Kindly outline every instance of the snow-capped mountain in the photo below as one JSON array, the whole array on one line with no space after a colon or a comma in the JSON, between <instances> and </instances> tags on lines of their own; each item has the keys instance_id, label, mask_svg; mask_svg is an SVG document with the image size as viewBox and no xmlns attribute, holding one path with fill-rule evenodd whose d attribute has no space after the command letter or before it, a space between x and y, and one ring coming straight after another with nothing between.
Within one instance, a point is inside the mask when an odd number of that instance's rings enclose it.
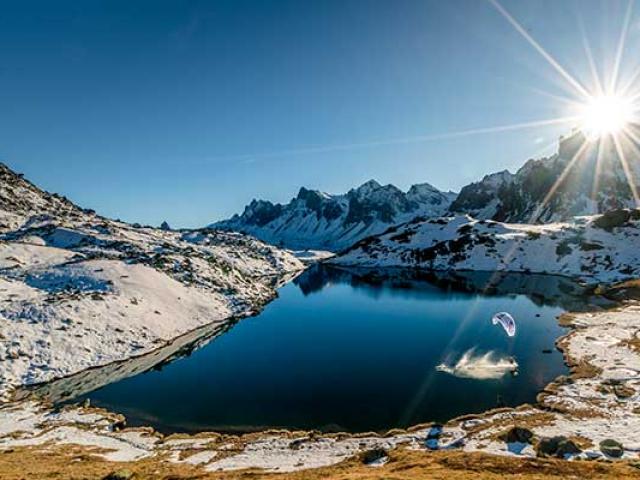
<instances>
[{"instance_id":1,"label":"snow-capped mountain","mask_svg":"<svg viewBox=\"0 0 640 480\"><path fill-rule=\"evenodd\" d=\"M204 325L223 324L232 318L251 314L274 297L279 277L303 269L303 264L290 253L238 233L207 230L165 230L134 225L101 217L91 210L83 210L64 198L44 192L5 166L0 166L1 179L0 190L0 297L11 301L0 303L0 398L7 396L13 387L62 377L85 369L142 354L162 346L176 337Z\"/></svg>"},{"instance_id":2,"label":"snow-capped mountain","mask_svg":"<svg viewBox=\"0 0 640 480\"><path fill-rule=\"evenodd\" d=\"M514 175L506 170L487 175L482 180L465 186L459 193L443 192L426 183L412 186L406 193L391 185L383 186L372 180L342 195L332 195L318 191L301 188L297 196L286 205L276 204L263 200L253 200L240 215L212 224L213 228L247 233L267 242L296 249L319 249L339 251L368 236L378 234L390 227L409 221L418 216L429 218L447 215L468 214L475 218L517 223L545 223L571 220L575 216L596 214L619 208L635 208L637 203L634 197L640 188L640 148L627 140L618 142L618 147L610 137L590 141L578 130L560 139L557 153L549 157L528 160ZM640 127L633 127L637 132L640 138ZM619 148L626 163L622 162Z\"/></svg>"},{"instance_id":3,"label":"snow-capped mountain","mask_svg":"<svg viewBox=\"0 0 640 480\"><path fill-rule=\"evenodd\" d=\"M383 234L366 238L329 260L330 264L373 268L384 267L407 267L427 270L456 271L519 272L563 275L581 279L587 283L612 282L635 278L640 274L640 259L636 253L640 248L640 210L619 209L610 211L605 214L578 218L570 222L539 225L507 224L490 220L476 220L466 215L433 219L418 219L389 229Z\"/></svg>"},{"instance_id":4,"label":"snow-capped mountain","mask_svg":"<svg viewBox=\"0 0 640 480\"><path fill-rule=\"evenodd\" d=\"M365 237L382 232L391 226L410 220L417 216L435 217L444 214L457 194L450 192L443 192L426 183L412 186L406 193L392 185L382 186L373 179L343 195L332 195L318 191L301 188L297 196L285 205L254 199L245 209L242 215L236 215L230 219L211 224L213 228L247 233L267 242L296 249L318 249L335 251L344 248Z\"/></svg>"},{"instance_id":5,"label":"snow-capped mountain","mask_svg":"<svg viewBox=\"0 0 640 480\"><path fill-rule=\"evenodd\" d=\"M588 140L581 132L577 131L569 136L560 139L558 152L550 157L528 161L514 174L504 171L485 176L481 181L465 186L451 206L450 213L466 213L476 218L521 223L543 223L569 220L574 216L595 214L618 208L635 208L634 191L640 184L640 150L628 140L620 140L618 144L628 165L620 161L621 157L613 140L607 137L594 141Z\"/></svg>"}]
</instances>

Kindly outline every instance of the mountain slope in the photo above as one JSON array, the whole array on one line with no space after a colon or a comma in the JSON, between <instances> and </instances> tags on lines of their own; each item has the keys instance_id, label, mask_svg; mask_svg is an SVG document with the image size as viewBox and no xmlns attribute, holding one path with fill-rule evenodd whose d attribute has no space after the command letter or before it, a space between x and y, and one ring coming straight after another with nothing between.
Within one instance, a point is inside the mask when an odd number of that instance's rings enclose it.
<instances>
[{"instance_id":1,"label":"mountain slope","mask_svg":"<svg viewBox=\"0 0 640 480\"><path fill-rule=\"evenodd\" d=\"M54 215L58 218L72 218L79 219L85 212L65 198L55 194L51 194L42 190L23 178L23 176L14 172L5 165L0 162L0 233L18 228L31 217L41 215Z\"/></svg>"},{"instance_id":2,"label":"mountain slope","mask_svg":"<svg viewBox=\"0 0 640 480\"><path fill-rule=\"evenodd\" d=\"M596 141L589 141L578 131L567 137L560 139L558 152L550 157L528 161L515 175L505 171L485 176L481 181L465 186L451 206L450 213L466 213L476 218L519 223L544 223L569 220L575 215L591 215L618 208L637 208L633 190L640 186L640 154L633 142L622 140L619 144L629 167L627 172L613 141L609 136Z\"/></svg>"},{"instance_id":3,"label":"mountain slope","mask_svg":"<svg viewBox=\"0 0 640 480\"><path fill-rule=\"evenodd\" d=\"M581 218L572 222L540 225L510 224L474 219L468 216L460 216L427 220L419 218L389 230L383 234L364 239L327 262L332 264L368 267L407 267L431 270L470 270L496 272L503 271L565 275L579 278L589 283L619 281L640 276L640 260L636 253L640 248L640 210L614 210L602 215Z\"/></svg>"},{"instance_id":4,"label":"mountain slope","mask_svg":"<svg viewBox=\"0 0 640 480\"><path fill-rule=\"evenodd\" d=\"M3 166L0 207L4 224L0 237L0 309L0 398L5 397L18 385L46 381L148 352L195 328L212 323L224 324L232 318L250 315L274 297L280 276L303 269L303 265L290 253L240 234L206 230L178 231L139 227L101 217L93 212L83 210L58 196L47 194Z\"/></svg>"},{"instance_id":5,"label":"mountain slope","mask_svg":"<svg viewBox=\"0 0 640 480\"><path fill-rule=\"evenodd\" d=\"M346 247L367 236L381 232L393 225L407 221L418 215L432 217L441 215L446 212L455 197L454 193L441 191L428 184L413 185L406 193L392 185L383 186L371 180L343 195L332 195L302 187L297 196L286 205L276 204L262 200L253 200L245 209L242 215L236 215L230 219L212 224L213 228L247 233L267 242L297 249L319 249L335 251Z\"/></svg>"}]
</instances>

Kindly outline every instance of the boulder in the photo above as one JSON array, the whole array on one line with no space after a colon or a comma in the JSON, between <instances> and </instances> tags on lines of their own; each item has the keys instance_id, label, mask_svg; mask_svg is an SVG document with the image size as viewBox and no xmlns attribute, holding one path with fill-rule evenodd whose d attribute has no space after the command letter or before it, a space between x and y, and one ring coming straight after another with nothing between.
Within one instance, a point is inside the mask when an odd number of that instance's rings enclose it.
<instances>
[{"instance_id":1,"label":"boulder","mask_svg":"<svg viewBox=\"0 0 640 480\"><path fill-rule=\"evenodd\" d=\"M555 456L557 451L560 437L552 437L550 438L541 438L539 442L535 445L535 450L538 457Z\"/></svg>"},{"instance_id":2,"label":"boulder","mask_svg":"<svg viewBox=\"0 0 640 480\"><path fill-rule=\"evenodd\" d=\"M631 211L624 209L617 209L605 213L594 221L593 224L594 226L605 230L610 231L614 228L619 227L625 224L630 220L631 216Z\"/></svg>"},{"instance_id":3,"label":"boulder","mask_svg":"<svg viewBox=\"0 0 640 480\"><path fill-rule=\"evenodd\" d=\"M553 437L541 438L537 445L535 447L536 453L538 457L551 457L564 458L568 455L574 455L578 454L582 451L575 442L563 436L557 436Z\"/></svg>"},{"instance_id":4,"label":"boulder","mask_svg":"<svg viewBox=\"0 0 640 480\"><path fill-rule=\"evenodd\" d=\"M625 399L631 397L635 394L635 390L629 387L630 386L621 385L617 385L613 387L613 391L618 398Z\"/></svg>"},{"instance_id":5,"label":"boulder","mask_svg":"<svg viewBox=\"0 0 640 480\"><path fill-rule=\"evenodd\" d=\"M364 451L360 454L360 458L363 464L368 465L380 460L388 456L387 451L382 448L376 448Z\"/></svg>"},{"instance_id":6,"label":"boulder","mask_svg":"<svg viewBox=\"0 0 640 480\"><path fill-rule=\"evenodd\" d=\"M576 455L581 453L582 451L575 442L569 439L564 439L559 441L557 450L556 451L556 456L562 458L563 458L567 455Z\"/></svg>"},{"instance_id":7,"label":"boulder","mask_svg":"<svg viewBox=\"0 0 640 480\"><path fill-rule=\"evenodd\" d=\"M532 431L524 427L514 426L509 430L504 433L500 436L500 439L507 443L512 443L516 442L521 443L531 443L534 435Z\"/></svg>"},{"instance_id":8,"label":"boulder","mask_svg":"<svg viewBox=\"0 0 640 480\"><path fill-rule=\"evenodd\" d=\"M623 455L624 451L622 444L612 439L607 439L600 442L599 446L602 453L610 457L619 458Z\"/></svg>"},{"instance_id":9,"label":"boulder","mask_svg":"<svg viewBox=\"0 0 640 480\"><path fill-rule=\"evenodd\" d=\"M103 478L103 480L130 480L134 479L135 475L134 473L128 470L122 469L124 470L120 470L112 472Z\"/></svg>"}]
</instances>

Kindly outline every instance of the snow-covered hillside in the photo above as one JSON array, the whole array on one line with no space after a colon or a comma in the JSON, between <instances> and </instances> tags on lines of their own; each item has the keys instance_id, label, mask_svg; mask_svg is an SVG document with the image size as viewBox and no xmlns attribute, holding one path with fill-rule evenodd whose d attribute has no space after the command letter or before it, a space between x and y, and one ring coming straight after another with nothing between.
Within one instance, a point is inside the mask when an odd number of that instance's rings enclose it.
<instances>
[{"instance_id":1,"label":"snow-covered hillside","mask_svg":"<svg viewBox=\"0 0 640 480\"><path fill-rule=\"evenodd\" d=\"M621 162L617 147L609 136L596 141L588 141L581 132L577 131L566 137L560 139L557 153L549 157L529 160L514 174L504 171L485 176L481 181L465 186L451 206L450 212L470 215L476 218L518 223L546 223L569 220L576 215L592 215L619 208L637 208L633 189L637 191L640 184L640 150L633 144L620 142L619 146L628 164L628 168Z\"/></svg>"},{"instance_id":2,"label":"snow-covered hillside","mask_svg":"<svg viewBox=\"0 0 640 480\"><path fill-rule=\"evenodd\" d=\"M640 258L637 254L640 249L640 210L613 210L603 215L577 218L572 222L541 225L511 224L474 219L468 216L461 216L433 219L418 218L406 224L391 228L381 235L364 239L327 262L340 265L354 265L366 267L404 267L445 270L506 271L557 274L580 278L588 282L611 282L640 276Z\"/></svg>"},{"instance_id":3,"label":"snow-covered hillside","mask_svg":"<svg viewBox=\"0 0 640 480\"><path fill-rule=\"evenodd\" d=\"M456 195L451 192L442 192L427 183L412 186L406 193L391 185L383 186L371 180L343 195L332 195L317 191L301 188L297 196L286 205L276 204L262 200L253 200L245 209L242 215L236 215L230 219L215 223L211 227L247 233L267 242L296 249L314 249L335 251L346 247L367 236L382 232L390 226L407 221L419 215L437 217L446 212Z\"/></svg>"},{"instance_id":4,"label":"snow-covered hillside","mask_svg":"<svg viewBox=\"0 0 640 480\"><path fill-rule=\"evenodd\" d=\"M0 396L6 396L12 387L62 377L96 365L102 365L150 351L180 335L205 324L227 321L231 317L251 314L274 296L278 276L302 269L304 265L290 253L240 234L208 230L172 231L141 227L107 219L82 209L65 200L41 191L3 166L0 209L4 223L0 238Z\"/></svg>"},{"instance_id":5,"label":"snow-covered hillside","mask_svg":"<svg viewBox=\"0 0 640 480\"><path fill-rule=\"evenodd\" d=\"M80 219L84 212L65 198L55 194L51 194L41 190L18 174L14 172L5 165L0 162L0 233L17 228L34 215L54 214L58 218Z\"/></svg>"}]
</instances>

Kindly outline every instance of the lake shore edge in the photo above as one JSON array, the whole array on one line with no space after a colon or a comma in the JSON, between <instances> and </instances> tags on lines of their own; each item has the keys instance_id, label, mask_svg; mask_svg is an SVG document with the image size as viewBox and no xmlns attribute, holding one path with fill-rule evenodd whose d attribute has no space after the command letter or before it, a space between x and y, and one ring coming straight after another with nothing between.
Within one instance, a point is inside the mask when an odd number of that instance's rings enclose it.
<instances>
[{"instance_id":1,"label":"lake shore edge","mask_svg":"<svg viewBox=\"0 0 640 480\"><path fill-rule=\"evenodd\" d=\"M640 441L640 421L633 419L633 411L640 406L633 394L640 386L639 380L629 379L631 370L640 370L640 352L635 349L635 333L640 331L640 305L628 300L611 310L564 314L559 321L571 330L556 341L571 371L570 375L552 382L539 394L539 406L524 405L516 408L505 408L456 418L441 426L432 424L417 425L405 430L395 429L383 434L321 434L317 432L275 430L243 435L226 435L211 433L162 435L149 428L123 428L125 420L121 415L90 407L66 407L56 412L43 405L30 401L4 406L0 411L0 449L37 448L46 445L78 444L90 449L109 450L101 455L104 460L114 462L135 462L152 458L162 462L191 465L208 472L253 469L276 472L293 472L306 469L328 467L360 456L364 452L378 450L388 455L399 448L417 452L433 450L476 452L527 458L536 456L534 444L541 439L561 435L575 440L583 452L569 456L578 458L607 457L599 453L599 442L611 438L625 441L622 458L635 459ZM530 430L537 440L516 447L500 438L514 426ZM602 338L607 338L606 346L602 345ZM623 368L615 363L624 362Z\"/></svg>"}]
</instances>

